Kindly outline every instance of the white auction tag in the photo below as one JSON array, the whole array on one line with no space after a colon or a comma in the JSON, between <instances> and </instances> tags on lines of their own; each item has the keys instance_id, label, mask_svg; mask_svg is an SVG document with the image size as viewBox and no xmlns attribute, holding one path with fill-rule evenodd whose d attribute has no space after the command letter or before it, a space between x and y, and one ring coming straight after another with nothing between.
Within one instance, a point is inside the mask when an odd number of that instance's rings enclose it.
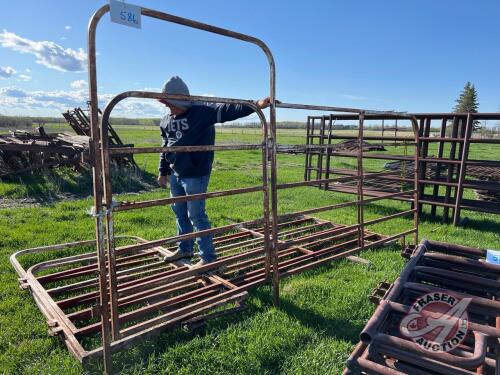
<instances>
[{"instance_id":1,"label":"white auction tag","mask_svg":"<svg viewBox=\"0 0 500 375\"><path fill-rule=\"evenodd\" d=\"M136 28L141 28L141 7L129 4L122 1L110 0L110 13L111 21L117 23Z\"/></svg>"}]
</instances>

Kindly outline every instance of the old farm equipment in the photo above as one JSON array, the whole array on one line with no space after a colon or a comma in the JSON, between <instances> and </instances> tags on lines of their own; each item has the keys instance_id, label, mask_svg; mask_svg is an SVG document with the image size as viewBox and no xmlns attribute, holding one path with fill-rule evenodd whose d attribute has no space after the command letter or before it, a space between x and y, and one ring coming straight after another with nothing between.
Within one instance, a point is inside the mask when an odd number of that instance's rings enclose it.
<instances>
[{"instance_id":1,"label":"old farm equipment","mask_svg":"<svg viewBox=\"0 0 500 375\"><path fill-rule=\"evenodd\" d=\"M373 292L370 298L378 306L359 336L361 340L347 361L347 368L343 374L389 374L393 375L414 374L444 374L448 375L483 374L497 374L500 367L500 304L498 300L500 292L500 266L484 262L487 250L433 241L423 240L414 251L407 251L402 254L410 260L397 280L392 284L383 282ZM415 342L403 336L400 329L400 324L404 316L409 313L412 303L428 293L440 293L454 298L469 299L467 333L463 342L451 351L443 352L425 350Z\"/></svg>"},{"instance_id":2,"label":"old farm equipment","mask_svg":"<svg viewBox=\"0 0 500 375\"><path fill-rule=\"evenodd\" d=\"M86 111L78 107L67 111L62 114L68 123L77 135L91 137L91 130L90 121ZM107 126L109 147L133 147L133 144L124 144L115 130L110 124ZM132 155L125 154L127 155L115 155L114 162L119 166L124 166L136 168L137 164L134 160Z\"/></svg>"},{"instance_id":3,"label":"old farm equipment","mask_svg":"<svg viewBox=\"0 0 500 375\"><path fill-rule=\"evenodd\" d=\"M500 204L498 197L500 190L500 160L494 157L477 159L470 158L471 151L484 145L500 145L500 139L473 137L472 128L475 121L500 120L500 113L419 113L413 115L419 122L419 148L420 152L419 177L419 209L421 214L423 205L431 206L431 215L436 215L438 207L442 208L442 219L447 222L451 216L455 225L461 224L461 210L500 214ZM394 174L372 179L366 186L365 195L374 196L399 190L405 183L413 183L413 157L404 154L406 147L411 143L413 135L397 116L390 114L367 114L365 119L382 127L376 132L372 131L365 139L378 145L392 146L394 151L386 153L365 153L364 158L371 161L382 160L390 160L394 161L386 168L380 167L379 171L392 170ZM335 175L341 176L348 172L341 167L347 158L355 158L355 154L339 149L311 149L306 152L305 179L309 181ZM354 135L347 135L341 130L335 130L335 124L357 121L357 117L350 114L328 115L319 116L308 116L306 144L335 144L340 145L347 140L356 139ZM318 181L317 186L325 190L356 194L356 187L350 182L342 184L325 184ZM438 135L431 136L431 126L440 130ZM474 191L475 195L464 196L464 191ZM411 197L394 197L398 200L411 200ZM394 122L394 126L386 125Z\"/></svg>"},{"instance_id":4,"label":"old farm equipment","mask_svg":"<svg viewBox=\"0 0 500 375\"><path fill-rule=\"evenodd\" d=\"M96 239L23 250L13 255L11 261L19 275L22 287L29 289L54 334L60 335L73 355L81 361L104 357L105 372L111 372L111 354L173 327L218 314L222 308L237 309L246 297L249 289L272 282L274 304L279 302L279 279L340 258L351 257L363 250L382 246L410 236L416 245L418 236L418 221L417 168L419 161L418 123L414 117L404 114L390 113L395 117L408 122L412 128L413 180L405 189L369 197L365 193L364 181L387 174L387 171L367 174L363 166L365 117L376 112L350 108L283 103L275 101L275 68L273 56L265 43L254 37L149 9L141 7L141 15L229 37L256 45L264 52L269 64L269 82L271 103L269 118L250 100L211 97L168 95L154 92L128 91L115 96L108 104L100 117L98 112L95 39L98 22L110 9L106 4L95 13L89 24L88 39L91 150L94 182L94 206L92 210L96 229ZM161 147L121 147L110 144L109 119L114 107L126 98L194 100L209 102L242 104L251 107L256 113L262 126L262 141L255 144ZM110 160L113 156L165 152L198 152L210 150L220 152L258 150L261 154L262 183L258 185L186 196L145 201L126 202L114 201L110 174ZM309 150L329 150L333 144L280 145L276 135L276 112L277 108L316 110L334 113L349 113L357 119L357 149L353 152L356 162L353 173L347 176L322 178L314 181L278 182L277 154L280 149ZM123 211L168 205L172 203L250 193L261 194L262 216L243 222L234 223L194 233L152 240L135 237L120 238L114 231L114 218ZM289 189L354 180L357 199L293 212L278 212L279 192ZM188 263L163 263L160 258L168 254L178 240L214 234L218 261L195 269ZM412 207L370 220L365 220L364 208L369 204L394 197L412 197ZM385 235L367 230L368 226L404 216L413 217L412 226L402 232ZM356 223L333 223L309 215L352 206L356 213ZM22 264L23 257L35 253L54 253L53 259L33 264L27 270ZM100 338L101 345L89 345L97 340L86 340L92 336ZM58 255L62 249L65 257Z\"/></svg>"},{"instance_id":5,"label":"old farm equipment","mask_svg":"<svg viewBox=\"0 0 500 375\"><path fill-rule=\"evenodd\" d=\"M65 165L69 165L79 168L88 166L90 158L90 147L91 131L88 116L80 107L63 113L63 116L77 135L68 132L48 133L43 126L39 126L36 132L21 131L17 130L0 136L0 177L16 175ZM128 154L120 155L113 155L112 163L119 167L138 168L132 156ZM109 125L108 130L109 147L132 147L132 144L124 144L114 129Z\"/></svg>"},{"instance_id":6,"label":"old farm equipment","mask_svg":"<svg viewBox=\"0 0 500 375\"><path fill-rule=\"evenodd\" d=\"M63 132L47 134L42 127L39 127L37 132L17 131L12 131L11 134L0 135L0 177L15 175L37 170L65 165L70 165L77 166L87 158L89 149L89 137L76 135Z\"/></svg>"}]
</instances>

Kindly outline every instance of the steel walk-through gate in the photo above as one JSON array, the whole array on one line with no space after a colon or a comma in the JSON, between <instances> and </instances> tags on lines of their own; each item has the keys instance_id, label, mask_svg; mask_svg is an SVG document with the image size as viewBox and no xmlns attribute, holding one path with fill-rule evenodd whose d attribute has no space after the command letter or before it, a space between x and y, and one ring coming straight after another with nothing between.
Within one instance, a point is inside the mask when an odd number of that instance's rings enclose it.
<instances>
[{"instance_id":1,"label":"steel walk-through gate","mask_svg":"<svg viewBox=\"0 0 500 375\"><path fill-rule=\"evenodd\" d=\"M326 144L312 145L280 146L276 136L276 108L298 109L334 113L351 113L357 115L359 120L357 140L362 146L365 115L385 112L327 106L281 103L276 101L275 66L273 56L265 43L254 37L149 9L141 8L141 15L256 44L265 53L269 64L269 95L271 100L269 122L259 107L250 100L195 96L169 95L154 92L128 91L115 96L108 104L99 119L98 108L95 35L98 22L110 9L106 4L91 17L88 32L88 57L91 135L91 154L93 166L94 206L91 213L95 219L96 239L18 251L11 256L11 262L20 276L21 286L30 290L40 309L47 319L51 333L61 335L70 351L83 362L100 357L104 357L104 372L111 372L111 354L174 326L219 315L225 307L236 311L250 289L271 282L273 289L273 302L279 304L279 279L346 256L359 261L354 255L365 249L378 247L413 234L413 244L418 242L418 169L419 161L418 122L413 116L389 112L393 116L411 121L414 136L414 183L411 189L366 198L363 191L364 181L387 173L365 174L363 166L363 146L357 150L355 172L349 176L321 179L322 184L356 180L357 192L355 200L289 213L278 212L278 194L280 190L316 185L319 180L278 183L277 153L281 148L329 150L333 145ZM201 100L206 102L240 104L251 107L258 116L262 126L262 142L255 144L154 147L109 147L107 128L112 109L125 98ZM126 155L138 153L224 151L260 150L262 161L262 185L149 201L114 202L110 173L110 157L117 154ZM173 203L251 193L261 193L263 216L246 222L234 223L193 233L154 240L116 236L114 232L114 215L122 211L169 205ZM218 260L202 267L195 267L183 262L165 263L160 259L171 252L178 241L213 234ZM398 196L414 196L410 209L365 221L364 207L368 204ZM406 216L414 216L413 227L400 233L384 235L367 230L367 226ZM309 215L347 207L356 208L357 224L339 224L316 218ZM21 264L21 258L31 253L56 253L54 259L33 264L26 270ZM65 250L64 257L60 255L59 250Z\"/></svg>"}]
</instances>

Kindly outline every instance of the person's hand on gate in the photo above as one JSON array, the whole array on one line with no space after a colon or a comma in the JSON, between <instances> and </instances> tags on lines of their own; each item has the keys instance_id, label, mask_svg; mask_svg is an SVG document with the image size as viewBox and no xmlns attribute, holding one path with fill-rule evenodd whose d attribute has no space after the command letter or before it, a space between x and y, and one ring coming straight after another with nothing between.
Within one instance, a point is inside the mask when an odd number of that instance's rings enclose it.
<instances>
[{"instance_id":1,"label":"person's hand on gate","mask_svg":"<svg viewBox=\"0 0 500 375\"><path fill-rule=\"evenodd\" d=\"M257 106L261 109L265 109L265 108L269 107L271 102L270 97L267 97L256 101ZM276 100L274 101L278 104L282 103L278 100Z\"/></svg>"},{"instance_id":2,"label":"person's hand on gate","mask_svg":"<svg viewBox=\"0 0 500 375\"><path fill-rule=\"evenodd\" d=\"M168 184L167 179L168 176L165 176L159 175L157 179L157 181L160 187L162 188L166 188Z\"/></svg>"}]
</instances>

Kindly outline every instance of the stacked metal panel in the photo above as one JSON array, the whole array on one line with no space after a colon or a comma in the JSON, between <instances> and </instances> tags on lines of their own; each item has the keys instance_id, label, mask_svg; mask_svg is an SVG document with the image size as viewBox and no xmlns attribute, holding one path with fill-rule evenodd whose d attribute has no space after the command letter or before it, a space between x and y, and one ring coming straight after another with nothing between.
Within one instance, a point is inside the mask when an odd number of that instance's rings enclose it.
<instances>
[{"instance_id":1,"label":"stacked metal panel","mask_svg":"<svg viewBox=\"0 0 500 375\"><path fill-rule=\"evenodd\" d=\"M412 256L400 276L392 285L382 282L369 298L378 306L360 335L360 342L348 359L345 374L450 374L454 375L477 374L498 374L500 365L500 266L485 262L486 250L427 240L423 240L413 252L402 253L406 256ZM423 306L435 303L446 306L443 300L450 301L450 309L427 311ZM446 328L455 329L457 336L444 337L439 341L439 333ZM463 309L459 314L457 309L458 301L462 303Z\"/></svg>"},{"instance_id":2,"label":"stacked metal panel","mask_svg":"<svg viewBox=\"0 0 500 375\"><path fill-rule=\"evenodd\" d=\"M265 268L264 227L256 223L248 223L214 237L214 242L218 259L216 263L205 267L193 267L190 262L184 261L165 263L162 258L175 250L175 246L168 247L158 246L151 249L134 250L134 246L148 242L140 237L115 238L120 242L136 243L123 246L116 251L117 318L120 325L120 338L111 344L112 351L123 349L155 333L180 325L207 319L215 314L242 309L241 304L247 296L247 290L268 283L268 275ZM11 257L11 262L19 275L22 288L30 290L47 320L52 334L61 335L71 352L83 362L102 355L99 337L101 329L97 256L94 249L95 241L82 241L19 251ZM356 261L361 259L352 256L359 251L357 226L346 226L307 216L293 218L278 223L278 243L282 246L278 254L278 267L281 277L289 276L327 262L346 257ZM365 230L364 236L366 248L380 246L395 239ZM35 260L40 256L50 259L41 262ZM61 258L61 252L76 254Z\"/></svg>"}]
</instances>

